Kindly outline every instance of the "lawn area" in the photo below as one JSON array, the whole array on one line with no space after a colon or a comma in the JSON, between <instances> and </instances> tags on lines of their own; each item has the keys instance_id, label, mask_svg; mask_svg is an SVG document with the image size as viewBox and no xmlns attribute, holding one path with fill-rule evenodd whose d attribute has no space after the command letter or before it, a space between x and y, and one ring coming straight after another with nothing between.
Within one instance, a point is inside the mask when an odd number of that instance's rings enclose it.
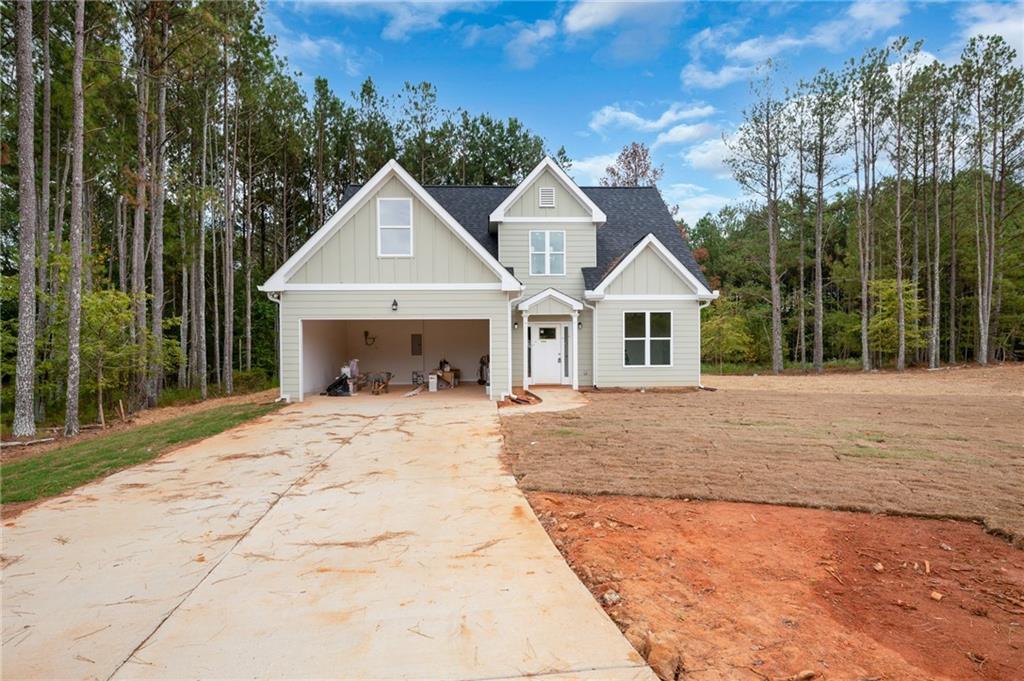
<instances>
[{"instance_id":1,"label":"lawn area","mask_svg":"<svg viewBox=\"0 0 1024 681\"><path fill-rule=\"evenodd\" d=\"M714 392L592 392L589 405L573 411L503 417L507 453L520 486L527 490L589 494L612 494L751 502L975 520L1021 546L1024 535L1024 365L996 367L866 374L841 373L818 376L704 376L705 383L718 389Z\"/></svg>"},{"instance_id":2,"label":"lawn area","mask_svg":"<svg viewBox=\"0 0 1024 681\"><path fill-rule=\"evenodd\" d=\"M106 435L100 435L47 451L37 456L30 456L3 463L0 467L0 499L3 503L28 502L56 495L95 479L105 476L118 470L150 460L182 444L211 436L275 410L281 405L270 403L240 403L216 407L175 418L139 426Z\"/></svg>"}]
</instances>

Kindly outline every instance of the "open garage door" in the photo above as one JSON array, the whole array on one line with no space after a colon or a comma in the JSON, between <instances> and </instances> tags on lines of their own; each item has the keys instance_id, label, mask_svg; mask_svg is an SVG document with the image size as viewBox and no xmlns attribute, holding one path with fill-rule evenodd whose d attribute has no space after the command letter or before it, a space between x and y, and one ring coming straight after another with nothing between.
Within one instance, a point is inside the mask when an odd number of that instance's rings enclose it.
<instances>
[{"instance_id":1,"label":"open garage door","mask_svg":"<svg viewBox=\"0 0 1024 681\"><path fill-rule=\"evenodd\" d=\"M490 354L489 320L303 320L302 325L300 364L300 398L322 392L351 359L358 359L360 373L389 372L393 374L391 384L397 386L411 386L417 374L424 375L437 368L443 359L461 374L461 384L477 384L481 357ZM487 395L486 387L480 386L481 397Z\"/></svg>"}]
</instances>

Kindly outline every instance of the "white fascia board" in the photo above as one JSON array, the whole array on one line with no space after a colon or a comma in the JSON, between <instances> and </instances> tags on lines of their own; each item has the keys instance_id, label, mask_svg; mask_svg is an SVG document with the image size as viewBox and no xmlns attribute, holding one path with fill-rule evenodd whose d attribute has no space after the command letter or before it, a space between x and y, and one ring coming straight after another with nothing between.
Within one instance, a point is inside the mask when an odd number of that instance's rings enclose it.
<instances>
[{"instance_id":1,"label":"white fascia board","mask_svg":"<svg viewBox=\"0 0 1024 681\"><path fill-rule=\"evenodd\" d=\"M553 298L568 306L572 309L577 311L582 310L583 306L581 302L557 290L550 287L519 303L518 308L521 311L528 311L531 306L548 298Z\"/></svg>"},{"instance_id":2,"label":"white fascia board","mask_svg":"<svg viewBox=\"0 0 1024 681\"><path fill-rule=\"evenodd\" d=\"M331 283L297 284L285 283L282 290L287 291L480 291L489 290L498 291L503 290L500 282L478 283L463 283Z\"/></svg>"},{"instance_id":3,"label":"white fascia board","mask_svg":"<svg viewBox=\"0 0 1024 681\"><path fill-rule=\"evenodd\" d=\"M554 160L546 156L490 215L489 220L493 222L512 221L506 219L505 212L523 195L527 188L545 169L550 170L569 192L585 207L591 212L591 218L584 221L602 224L607 221L606 215L576 184ZM527 220L547 220L543 218L531 218Z\"/></svg>"},{"instance_id":4,"label":"white fascia board","mask_svg":"<svg viewBox=\"0 0 1024 681\"><path fill-rule=\"evenodd\" d=\"M444 223L471 250L500 278L500 286L503 291L520 291L523 285L505 268L436 201L395 159L391 159L347 202L270 277L258 290L286 290L287 280L298 268L302 266L319 246L333 235L349 216L361 207L370 196L390 177L395 176Z\"/></svg>"},{"instance_id":5,"label":"white fascia board","mask_svg":"<svg viewBox=\"0 0 1024 681\"><path fill-rule=\"evenodd\" d=\"M694 289L698 298L705 299L713 299L713 295L688 268L683 265L664 245L654 234L648 234L626 255L592 292L594 294L604 294L608 286L613 281L648 247L653 248L666 264Z\"/></svg>"}]
</instances>

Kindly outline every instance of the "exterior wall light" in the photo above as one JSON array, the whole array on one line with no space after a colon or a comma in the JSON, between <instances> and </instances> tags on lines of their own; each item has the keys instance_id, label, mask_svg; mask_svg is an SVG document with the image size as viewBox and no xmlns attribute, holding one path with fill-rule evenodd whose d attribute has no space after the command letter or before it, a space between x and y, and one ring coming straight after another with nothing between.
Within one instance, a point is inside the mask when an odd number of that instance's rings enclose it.
<instances>
[{"instance_id":1,"label":"exterior wall light","mask_svg":"<svg viewBox=\"0 0 1024 681\"><path fill-rule=\"evenodd\" d=\"M397 311L398 309L398 303L396 299L395 298L392 302L391 307L392 311Z\"/></svg>"},{"instance_id":2,"label":"exterior wall light","mask_svg":"<svg viewBox=\"0 0 1024 681\"><path fill-rule=\"evenodd\" d=\"M578 321L577 327L581 330L583 326L583 325L582 321Z\"/></svg>"}]
</instances>

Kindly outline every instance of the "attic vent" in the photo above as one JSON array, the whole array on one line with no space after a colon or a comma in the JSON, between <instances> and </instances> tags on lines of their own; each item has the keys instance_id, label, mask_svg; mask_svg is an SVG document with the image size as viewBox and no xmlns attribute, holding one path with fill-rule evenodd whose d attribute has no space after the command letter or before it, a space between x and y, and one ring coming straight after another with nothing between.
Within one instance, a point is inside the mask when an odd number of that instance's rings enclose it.
<instances>
[{"instance_id":1,"label":"attic vent","mask_svg":"<svg viewBox=\"0 0 1024 681\"><path fill-rule=\"evenodd\" d=\"M555 187L540 187L538 197L538 206L541 208L555 208Z\"/></svg>"}]
</instances>

